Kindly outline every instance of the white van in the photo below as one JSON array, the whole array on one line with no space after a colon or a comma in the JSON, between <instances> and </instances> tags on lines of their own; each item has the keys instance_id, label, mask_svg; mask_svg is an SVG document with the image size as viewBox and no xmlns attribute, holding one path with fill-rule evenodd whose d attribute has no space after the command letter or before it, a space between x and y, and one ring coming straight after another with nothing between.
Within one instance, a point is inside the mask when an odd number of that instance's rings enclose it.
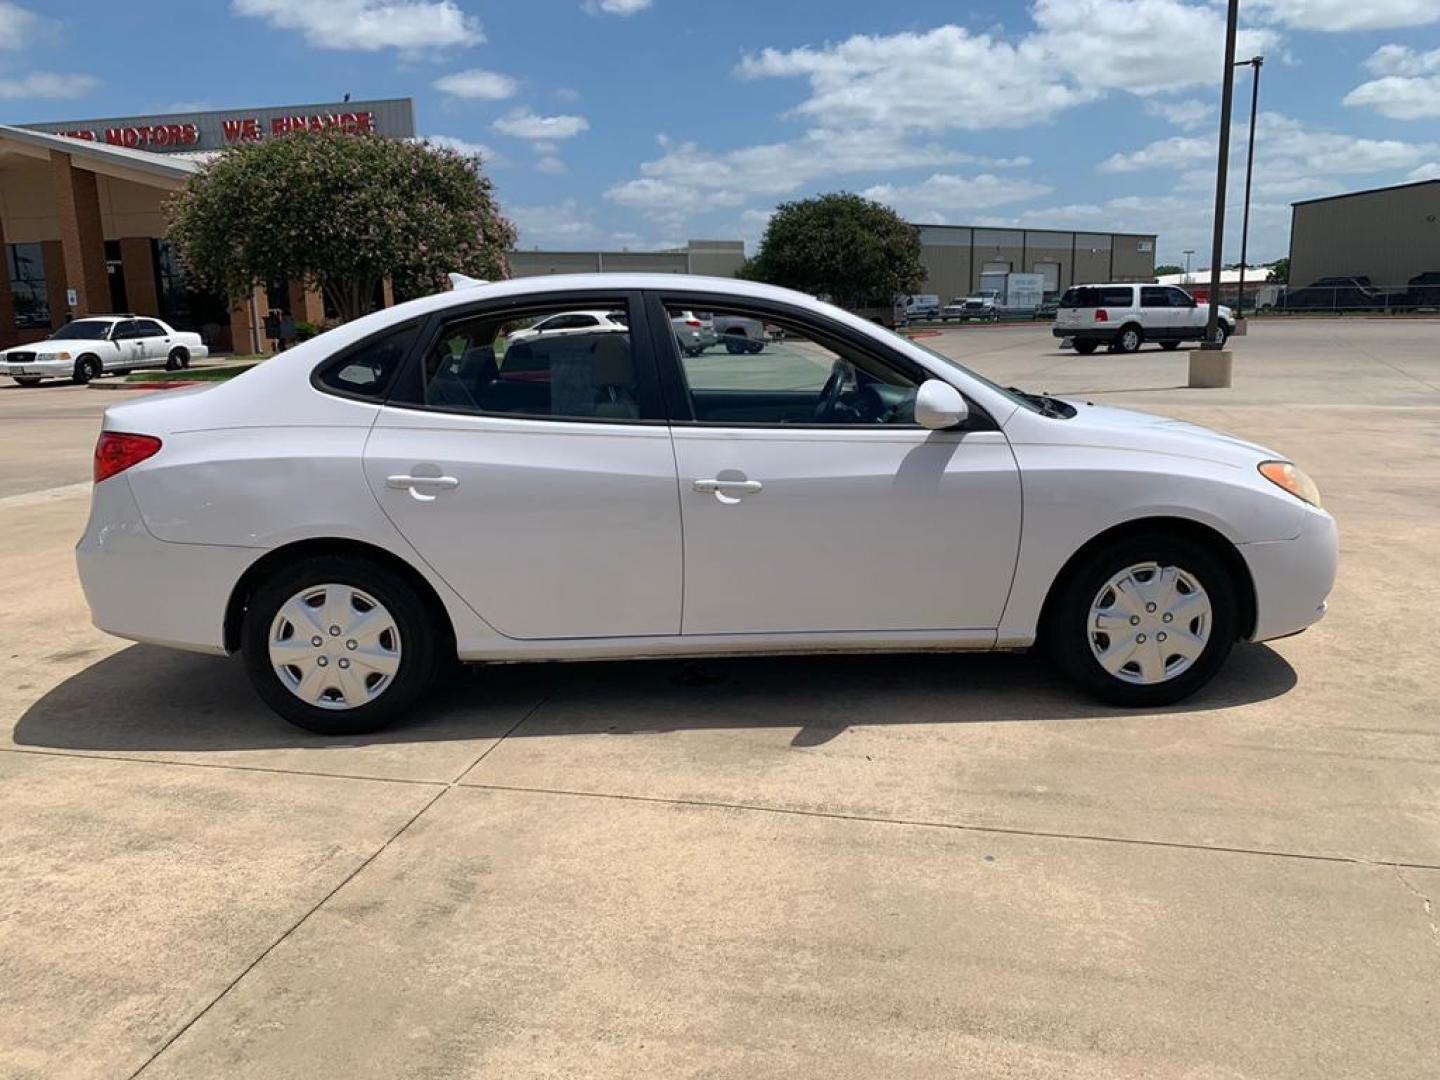
<instances>
[{"instance_id":1,"label":"white van","mask_svg":"<svg viewBox=\"0 0 1440 1080\"><path fill-rule=\"evenodd\" d=\"M1145 341L1154 341L1167 350L1177 348L1184 341L1200 342L1204 340L1208 317L1208 306L1199 305L1189 293L1177 286L1119 283L1073 286L1060 299L1053 331L1054 337L1073 339L1074 348L1081 354L1091 354L1103 343L1115 352L1134 353ZM1217 336L1223 346L1235 323L1231 308L1219 306Z\"/></svg>"}]
</instances>

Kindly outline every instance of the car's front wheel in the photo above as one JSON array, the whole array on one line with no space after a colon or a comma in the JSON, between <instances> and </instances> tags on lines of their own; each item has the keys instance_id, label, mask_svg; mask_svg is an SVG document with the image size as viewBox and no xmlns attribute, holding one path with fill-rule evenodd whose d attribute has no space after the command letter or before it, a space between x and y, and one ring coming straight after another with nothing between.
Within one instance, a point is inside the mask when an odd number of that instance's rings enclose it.
<instances>
[{"instance_id":1,"label":"car's front wheel","mask_svg":"<svg viewBox=\"0 0 1440 1080\"><path fill-rule=\"evenodd\" d=\"M21 387L34 387L40 385L41 379L37 377L14 377L14 381Z\"/></svg>"},{"instance_id":2,"label":"car's front wheel","mask_svg":"<svg viewBox=\"0 0 1440 1080\"><path fill-rule=\"evenodd\" d=\"M299 561L262 583L250 598L243 625L242 650L250 680L262 699L287 721L308 730L327 735L350 735L374 731L400 717L430 686L438 670L439 642L433 619L415 588L404 578L382 565L351 556L320 556Z\"/></svg>"},{"instance_id":3,"label":"car's front wheel","mask_svg":"<svg viewBox=\"0 0 1440 1080\"><path fill-rule=\"evenodd\" d=\"M79 385L88 384L101 375L102 369L100 362L95 356L81 356L76 362L72 376L72 383Z\"/></svg>"},{"instance_id":4,"label":"car's front wheel","mask_svg":"<svg viewBox=\"0 0 1440 1080\"><path fill-rule=\"evenodd\" d=\"M1091 340L1077 340L1073 342L1073 347L1076 352L1082 355L1088 355L1092 354L1097 350L1098 342Z\"/></svg>"},{"instance_id":5,"label":"car's front wheel","mask_svg":"<svg viewBox=\"0 0 1440 1080\"><path fill-rule=\"evenodd\" d=\"M1222 560L1209 547L1188 538L1160 533L1123 540L1092 553L1068 575L1050 608L1045 633L1050 652L1061 669L1090 693L1114 704L1135 707L1168 705L1189 696L1212 678L1230 652L1238 633L1237 586Z\"/></svg>"}]
</instances>

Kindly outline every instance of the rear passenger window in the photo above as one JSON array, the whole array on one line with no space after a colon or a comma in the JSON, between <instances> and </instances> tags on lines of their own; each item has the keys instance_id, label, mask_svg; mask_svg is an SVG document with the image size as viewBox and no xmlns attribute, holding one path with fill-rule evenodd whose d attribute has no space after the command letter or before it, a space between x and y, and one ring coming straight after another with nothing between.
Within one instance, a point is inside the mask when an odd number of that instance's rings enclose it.
<instances>
[{"instance_id":1,"label":"rear passenger window","mask_svg":"<svg viewBox=\"0 0 1440 1080\"><path fill-rule=\"evenodd\" d=\"M1112 307L1129 307L1134 305L1134 288L1129 286L1109 287L1101 289L1101 306Z\"/></svg>"},{"instance_id":2,"label":"rear passenger window","mask_svg":"<svg viewBox=\"0 0 1440 1080\"><path fill-rule=\"evenodd\" d=\"M652 418L643 407L627 320L614 317L614 301L590 311L535 309L481 314L448 323L424 356L424 404L430 408L464 413L580 420L633 421Z\"/></svg>"},{"instance_id":3,"label":"rear passenger window","mask_svg":"<svg viewBox=\"0 0 1440 1080\"><path fill-rule=\"evenodd\" d=\"M1142 288L1141 306L1147 308L1170 308L1169 290L1163 287L1146 286Z\"/></svg>"},{"instance_id":4,"label":"rear passenger window","mask_svg":"<svg viewBox=\"0 0 1440 1080\"><path fill-rule=\"evenodd\" d=\"M320 370L317 379L322 386L345 395L383 401L391 382L415 339L419 324L413 323L372 339L342 353Z\"/></svg>"}]
</instances>

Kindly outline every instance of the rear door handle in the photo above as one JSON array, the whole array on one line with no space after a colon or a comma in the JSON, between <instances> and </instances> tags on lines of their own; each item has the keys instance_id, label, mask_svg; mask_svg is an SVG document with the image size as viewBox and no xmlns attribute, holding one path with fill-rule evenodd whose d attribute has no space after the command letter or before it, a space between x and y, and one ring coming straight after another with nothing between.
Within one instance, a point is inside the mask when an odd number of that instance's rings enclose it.
<instances>
[{"instance_id":1,"label":"rear door handle","mask_svg":"<svg viewBox=\"0 0 1440 1080\"><path fill-rule=\"evenodd\" d=\"M430 490L453 490L459 486L459 479L449 476L429 476L394 475L386 477L386 488L405 490L417 501L424 502L434 501L437 496Z\"/></svg>"},{"instance_id":2,"label":"rear door handle","mask_svg":"<svg viewBox=\"0 0 1440 1080\"><path fill-rule=\"evenodd\" d=\"M698 479L693 482L693 490L703 493L713 493L720 502L730 505L740 502L740 496L755 493L763 490L763 483L755 480L729 480L714 478Z\"/></svg>"}]
</instances>

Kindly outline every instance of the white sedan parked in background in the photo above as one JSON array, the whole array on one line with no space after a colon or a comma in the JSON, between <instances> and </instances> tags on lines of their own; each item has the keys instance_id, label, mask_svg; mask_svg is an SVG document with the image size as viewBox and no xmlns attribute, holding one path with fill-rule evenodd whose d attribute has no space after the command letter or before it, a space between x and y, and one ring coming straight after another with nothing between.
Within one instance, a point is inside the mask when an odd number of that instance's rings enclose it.
<instances>
[{"instance_id":1,"label":"white sedan parked in background","mask_svg":"<svg viewBox=\"0 0 1440 1080\"><path fill-rule=\"evenodd\" d=\"M125 638L217 654L241 651L257 693L291 722L323 733L360 733L407 714L445 659L496 661L866 650L1017 650L1041 643L1081 687L1115 703L1156 707L1187 696L1215 675L1237 639L1260 641L1296 633L1322 617L1336 570L1337 532L1308 477L1268 449L1166 418L1003 389L914 342L803 294L731 279L611 274L512 280L424 298L350 322L205 392L151 397L108 409L97 448L91 520L78 547L79 572L97 626ZM677 313L702 309L783 329L761 354L684 356L670 324ZM620 312L628 329L505 339L514 323L575 311Z\"/></svg>"},{"instance_id":2,"label":"white sedan parked in background","mask_svg":"<svg viewBox=\"0 0 1440 1080\"><path fill-rule=\"evenodd\" d=\"M127 315L103 315L83 318L64 325L43 341L17 346L0 353L0 375L8 375L22 386L32 386L47 378L66 379L81 385L106 374L153 367L175 370L188 367L192 360L206 357L209 351L197 333L176 331L160 319Z\"/></svg>"}]
</instances>

